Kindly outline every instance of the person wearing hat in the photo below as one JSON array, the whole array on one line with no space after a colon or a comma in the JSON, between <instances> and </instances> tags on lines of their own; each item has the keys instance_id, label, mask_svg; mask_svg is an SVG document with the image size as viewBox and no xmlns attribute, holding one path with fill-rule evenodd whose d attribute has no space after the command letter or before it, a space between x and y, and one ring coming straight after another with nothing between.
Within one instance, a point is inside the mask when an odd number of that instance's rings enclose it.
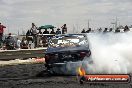
<instances>
[{"instance_id":1,"label":"person wearing hat","mask_svg":"<svg viewBox=\"0 0 132 88\"><path fill-rule=\"evenodd\" d=\"M61 32L59 28L58 28L56 32L57 36L59 34L61 34Z\"/></svg>"}]
</instances>

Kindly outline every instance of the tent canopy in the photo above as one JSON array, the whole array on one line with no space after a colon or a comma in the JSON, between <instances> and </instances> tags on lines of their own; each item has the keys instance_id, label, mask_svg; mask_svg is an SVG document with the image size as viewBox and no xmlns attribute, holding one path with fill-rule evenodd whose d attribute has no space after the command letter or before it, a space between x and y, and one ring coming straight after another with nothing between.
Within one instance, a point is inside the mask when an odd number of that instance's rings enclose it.
<instances>
[{"instance_id":1,"label":"tent canopy","mask_svg":"<svg viewBox=\"0 0 132 88\"><path fill-rule=\"evenodd\" d=\"M43 25L45 26L40 26L38 29L38 30L43 29L51 29L56 28L52 25Z\"/></svg>"}]
</instances>

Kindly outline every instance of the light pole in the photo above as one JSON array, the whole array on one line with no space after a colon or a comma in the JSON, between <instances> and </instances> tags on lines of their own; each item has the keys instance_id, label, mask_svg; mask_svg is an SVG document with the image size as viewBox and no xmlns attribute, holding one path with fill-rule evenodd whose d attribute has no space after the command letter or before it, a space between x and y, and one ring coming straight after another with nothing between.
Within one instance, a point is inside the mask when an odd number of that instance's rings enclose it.
<instances>
[{"instance_id":1,"label":"light pole","mask_svg":"<svg viewBox=\"0 0 132 88\"><path fill-rule=\"evenodd\" d=\"M88 26L88 31L90 27L90 21L92 20L88 19L87 22L88 20L87 28Z\"/></svg>"},{"instance_id":2,"label":"light pole","mask_svg":"<svg viewBox=\"0 0 132 88\"><path fill-rule=\"evenodd\" d=\"M111 22L112 25L113 23L113 30L115 28L116 31L118 24L118 18L116 16L116 19L112 19L116 21L115 22Z\"/></svg>"}]
</instances>

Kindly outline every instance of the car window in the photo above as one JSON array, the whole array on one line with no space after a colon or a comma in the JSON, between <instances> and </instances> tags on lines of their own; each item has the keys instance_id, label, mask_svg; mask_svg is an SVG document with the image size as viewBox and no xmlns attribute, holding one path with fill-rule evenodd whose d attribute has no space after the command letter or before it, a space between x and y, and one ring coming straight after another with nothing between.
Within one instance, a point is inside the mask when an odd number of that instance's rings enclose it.
<instances>
[{"instance_id":1,"label":"car window","mask_svg":"<svg viewBox=\"0 0 132 88\"><path fill-rule=\"evenodd\" d=\"M69 43L67 40L58 40L57 44L63 43L61 44Z\"/></svg>"},{"instance_id":2,"label":"car window","mask_svg":"<svg viewBox=\"0 0 132 88\"><path fill-rule=\"evenodd\" d=\"M70 42L77 43L79 42L79 39L66 39L69 40Z\"/></svg>"},{"instance_id":3,"label":"car window","mask_svg":"<svg viewBox=\"0 0 132 88\"><path fill-rule=\"evenodd\" d=\"M83 36L74 36L70 37L72 36L68 37L70 36L66 37L68 36L64 37L60 36L61 37L55 37L50 40L50 46L55 46L56 47L62 45L66 46L64 45L68 46L75 45L81 45L86 44L87 41L85 37Z\"/></svg>"}]
</instances>

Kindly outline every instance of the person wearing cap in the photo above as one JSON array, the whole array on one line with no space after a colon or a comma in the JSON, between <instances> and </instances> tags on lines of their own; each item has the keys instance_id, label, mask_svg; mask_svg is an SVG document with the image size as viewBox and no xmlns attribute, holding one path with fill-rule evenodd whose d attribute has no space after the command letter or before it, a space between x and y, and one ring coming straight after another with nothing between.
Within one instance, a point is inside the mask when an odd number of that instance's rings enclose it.
<instances>
[{"instance_id":1,"label":"person wearing cap","mask_svg":"<svg viewBox=\"0 0 132 88\"><path fill-rule=\"evenodd\" d=\"M59 34L61 34L61 32L59 28L58 28L56 32L57 36Z\"/></svg>"}]
</instances>

